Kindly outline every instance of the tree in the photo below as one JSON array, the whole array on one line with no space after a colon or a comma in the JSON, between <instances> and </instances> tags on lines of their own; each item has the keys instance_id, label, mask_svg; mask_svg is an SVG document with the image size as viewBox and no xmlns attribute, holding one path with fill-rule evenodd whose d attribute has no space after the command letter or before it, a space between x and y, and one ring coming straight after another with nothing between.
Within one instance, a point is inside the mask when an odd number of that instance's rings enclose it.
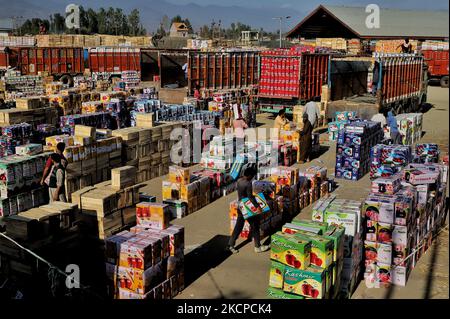
<instances>
[{"instance_id":1,"label":"tree","mask_svg":"<svg viewBox=\"0 0 450 319\"><path fill-rule=\"evenodd\" d=\"M175 23L179 23L183 22L183 20L181 16L179 15L177 15L171 19L171 24Z\"/></svg>"},{"instance_id":2,"label":"tree","mask_svg":"<svg viewBox=\"0 0 450 319\"><path fill-rule=\"evenodd\" d=\"M104 8L100 8L98 12L97 13L98 28L98 32L101 34L107 34L108 27L107 16L106 10Z\"/></svg>"},{"instance_id":3,"label":"tree","mask_svg":"<svg viewBox=\"0 0 450 319\"><path fill-rule=\"evenodd\" d=\"M130 35L136 35L139 33L140 25L140 15L138 10L137 9L133 9L128 16L129 31Z\"/></svg>"},{"instance_id":4,"label":"tree","mask_svg":"<svg viewBox=\"0 0 450 319\"><path fill-rule=\"evenodd\" d=\"M87 33L90 34L98 33L99 32L98 27L98 14L91 8L90 7L87 11Z\"/></svg>"}]
</instances>

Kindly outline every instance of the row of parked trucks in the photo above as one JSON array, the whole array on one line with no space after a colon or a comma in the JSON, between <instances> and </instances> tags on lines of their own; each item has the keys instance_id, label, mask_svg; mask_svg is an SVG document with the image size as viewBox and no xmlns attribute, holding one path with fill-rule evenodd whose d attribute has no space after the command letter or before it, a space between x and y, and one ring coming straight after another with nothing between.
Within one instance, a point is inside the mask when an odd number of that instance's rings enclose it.
<instances>
[{"instance_id":1,"label":"row of parked trucks","mask_svg":"<svg viewBox=\"0 0 450 319\"><path fill-rule=\"evenodd\" d=\"M427 86L429 78L439 78L442 86L448 86L448 51L425 52L419 55L397 54L380 54L372 56L350 56L339 54L313 53L291 54L288 50L264 52L254 51L204 52L196 50L167 50L151 48L110 47L88 48L61 48L23 47L21 48L0 48L0 69L14 68L24 75L36 75L44 72L65 83L72 84L75 76L84 74L88 70L98 78L109 79L120 76L123 71L135 70L139 72L143 81L158 81L162 87L186 87L191 94L196 86L206 90L239 89L259 86L259 98L262 105L280 105L287 106L301 104L308 100L322 95L322 87L328 84L328 114L340 110L357 111L362 118L369 117L385 108L394 109L396 113L417 111L427 98ZM276 110L271 107L265 111Z\"/></svg>"}]
</instances>

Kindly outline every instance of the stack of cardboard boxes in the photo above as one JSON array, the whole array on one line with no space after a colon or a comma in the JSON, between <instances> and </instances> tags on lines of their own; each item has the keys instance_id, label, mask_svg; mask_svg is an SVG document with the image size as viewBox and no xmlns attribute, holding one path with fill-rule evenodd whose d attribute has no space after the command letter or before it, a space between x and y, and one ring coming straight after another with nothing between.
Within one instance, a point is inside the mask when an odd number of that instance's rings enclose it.
<instances>
[{"instance_id":1,"label":"stack of cardboard boxes","mask_svg":"<svg viewBox=\"0 0 450 319\"><path fill-rule=\"evenodd\" d=\"M185 168L177 166L170 166L169 171L169 177L168 181L163 181L162 188L163 201L169 205L172 218L181 218L196 211L209 204L211 200L211 193L210 191L211 179L207 176L190 175L189 168Z\"/></svg>"},{"instance_id":2,"label":"stack of cardboard boxes","mask_svg":"<svg viewBox=\"0 0 450 319\"><path fill-rule=\"evenodd\" d=\"M111 179L111 169L121 165L121 154L122 142L119 137L109 137L97 140L96 135L96 129L89 126L75 125L75 135L71 136L67 135L59 135L51 136L46 138L46 148L55 152L57 143L63 142L67 145L64 154L68 162L66 169L66 189L68 200L70 200L71 195L74 191Z\"/></svg>"},{"instance_id":3,"label":"stack of cardboard boxes","mask_svg":"<svg viewBox=\"0 0 450 319\"><path fill-rule=\"evenodd\" d=\"M167 205L155 203L139 203L136 207L136 217L138 225L128 231L124 231L106 239L106 271L109 281L111 295L117 299L172 299L184 289L184 227L169 224L169 213Z\"/></svg>"},{"instance_id":4,"label":"stack of cardboard boxes","mask_svg":"<svg viewBox=\"0 0 450 319\"><path fill-rule=\"evenodd\" d=\"M133 167L123 167L116 169L112 169L111 172L114 179L110 181L106 181L95 185L86 187L76 192L72 193L72 202L78 205L83 219L88 226L94 238L103 239L114 234L127 227L133 226L136 222L135 206L139 201L139 191L143 184L136 184L136 169Z\"/></svg>"},{"instance_id":5,"label":"stack of cardboard boxes","mask_svg":"<svg viewBox=\"0 0 450 319\"><path fill-rule=\"evenodd\" d=\"M271 237L271 266L269 282L268 296L277 299L329 299L338 297L341 285L340 280L343 262L344 246L344 227L332 225L326 223L298 220L283 226L282 230Z\"/></svg>"},{"instance_id":6,"label":"stack of cardboard boxes","mask_svg":"<svg viewBox=\"0 0 450 319\"><path fill-rule=\"evenodd\" d=\"M133 127L115 130L111 133L114 136L122 138L122 160L124 164L134 166L138 169L138 181L140 182L148 180L168 174L171 161L171 149L174 144L179 142L183 138L189 139L189 146L192 138L192 124L184 124L176 122L162 124L151 128ZM189 136L184 137L177 135L176 139L171 139L172 130L186 128L189 132ZM189 153L192 155L192 151Z\"/></svg>"}]
</instances>

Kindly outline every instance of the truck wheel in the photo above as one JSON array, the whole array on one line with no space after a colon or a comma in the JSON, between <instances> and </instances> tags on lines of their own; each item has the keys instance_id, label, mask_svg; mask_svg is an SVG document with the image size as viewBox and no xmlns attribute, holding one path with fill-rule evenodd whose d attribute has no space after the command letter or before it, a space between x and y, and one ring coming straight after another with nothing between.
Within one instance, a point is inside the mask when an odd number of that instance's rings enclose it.
<instances>
[{"instance_id":1,"label":"truck wheel","mask_svg":"<svg viewBox=\"0 0 450 319\"><path fill-rule=\"evenodd\" d=\"M74 83L72 76L71 76L67 74L62 76L61 76L59 80L61 82L64 84L68 84L70 86L68 87L73 87Z\"/></svg>"},{"instance_id":2,"label":"truck wheel","mask_svg":"<svg viewBox=\"0 0 450 319\"><path fill-rule=\"evenodd\" d=\"M441 78L440 83L440 84L442 88L448 88L449 86L449 76L445 76Z\"/></svg>"}]
</instances>

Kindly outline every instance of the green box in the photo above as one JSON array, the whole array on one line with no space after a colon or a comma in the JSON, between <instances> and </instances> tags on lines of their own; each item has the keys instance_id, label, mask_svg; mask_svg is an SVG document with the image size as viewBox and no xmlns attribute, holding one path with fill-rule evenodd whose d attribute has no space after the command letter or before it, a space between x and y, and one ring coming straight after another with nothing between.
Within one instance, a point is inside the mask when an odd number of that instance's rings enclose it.
<instances>
[{"instance_id":1,"label":"green box","mask_svg":"<svg viewBox=\"0 0 450 319\"><path fill-rule=\"evenodd\" d=\"M303 296L308 298L317 299L321 299L325 296L326 290L326 284L327 278L326 270L315 266L311 266L304 270L299 269L295 269L291 267L286 267L284 277L284 285L283 289L285 292Z\"/></svg>"},{"instance_id":2,"label":"green box","mask_svg":"<svg viewBox=\"0 0 450 319\"><path fill-rule=\"evenodd\" d=\"M299 231L294 235L301 239L311 241L311 251L310 264L320 267L325 269L332 264L333 260L333 249L334 251L333 241L329 239L322 236L316 235L303 231Z\"/></svg>"},{"instance_id":3,"label":"green box","mask_svg":"<svg viewBox=\"0 0 450 319\"><path fill-rule=\"evenodd\" d=\"M301 230L309 231L309 229L318 230L319 230L319 235L323 234L327 229L328 225L328 223L323 222L319 222L308 220L293 220L292 223L303 228L305 228Z\"/></svg>"},{"instance_id":4,"label":"green box","mask_svg":"<svg viewBox=\"0 0 450 319\"><path fill-rule=\"evenodd\" d=\"M267 290L267 296L274 299L305 299L303 296L295 295L287 293L285 293L282 289L278 289L270 287Z\"/></svg>"},{"instance_id":5,"label":"green box","mask_svg":"<svg viewBox=\"0 0 450 319\"><path fill-rule=\"evenodd\" d=\"M345 228L342 226L334 225L330 225L326 231L324 232L323 237L332 240L334 245L333 260L335 263L338 259L342 259L344 255L345 232Z\"/></svg>"},{"instance_id":6,"label":"green box","mask_svg":"<svg viewBox=\"0 0 450 319\"><path fill-rule=\"evenodd\" d=\"M275 261L277 261L288 266L291 266L298 269L306 269L310 264L311 242L306 240L301 239L289 234L285 234L278 232L271 236L271 249L270 258Z\"/></svg>"},{"instance_id":7,"label":"green box","mask_svg":"<svg viewBox=\"0 0 450 319\"><path fill-rule=\"evenodd\" d=\"M283 264L275 261L271 261L271 265L269 281L269 286L273 288L281 289L283 288L284 276L284 272L286 265Z\"/></svg>"}]
</instances>

